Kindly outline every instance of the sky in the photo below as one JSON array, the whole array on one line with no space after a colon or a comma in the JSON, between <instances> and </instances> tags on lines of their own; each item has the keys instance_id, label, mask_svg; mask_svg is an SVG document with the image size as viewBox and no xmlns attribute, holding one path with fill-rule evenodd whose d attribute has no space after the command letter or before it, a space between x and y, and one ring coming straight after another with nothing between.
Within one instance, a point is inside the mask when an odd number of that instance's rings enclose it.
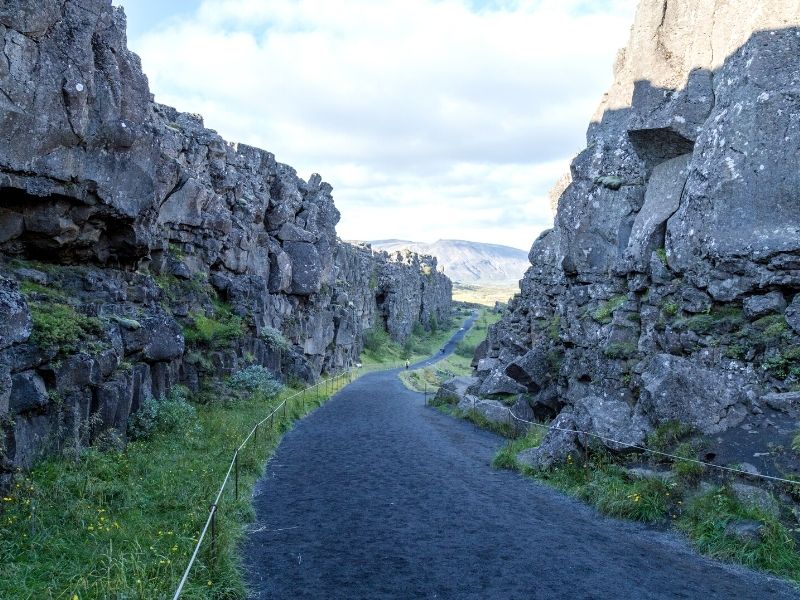
<instances>
[{"instance_id":1,"label":"sky","mask_svg":"<svg viewBox=\"0 0 800 600\"><path fill-rule=\"evenodd\" d=\"M203 116L207 127L217 130L226 140L254 145L274 153L278 161L292 165L305 180L316 171L333 186L335 203L343 216L337 228L340 238L361 240L397 238L425 242L451 238L502 244L527 250L539 233L553 224L547 192L568 168L570 159L585 146L585 132L594 111L613 79L612 66L618 50L626 44L637 0L114 0L128 15L129 47L139 54L157 101Z\"/></svg>"}]
</instances>

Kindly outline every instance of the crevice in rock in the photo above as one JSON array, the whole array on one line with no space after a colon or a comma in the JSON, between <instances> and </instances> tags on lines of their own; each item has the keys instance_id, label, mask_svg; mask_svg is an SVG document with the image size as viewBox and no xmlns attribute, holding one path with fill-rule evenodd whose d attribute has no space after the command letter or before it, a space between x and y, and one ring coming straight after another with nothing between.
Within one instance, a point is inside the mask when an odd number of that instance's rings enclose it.
<instances>
[{"instance_id":1,"label":"crevice in rock","mask_svg":"<svg viewBox=\"0 0 800 600\"><path fill-rule=\"evenodd\" d=\"M656 166L668 160L687 154L691 154L694 149L694 142L670 128L658 128L654 129L642 129L629 131L628 136L639 158L645 163L648 177Z\"/></svg>"},{"instance_id":2,"label":"crevice in rock","mask_svg":"<svg viewBox=\"0 0 800 600\"><path fill-rule=\"evenodd\" d=\"M33 195L19 188L3 187L0 191L0 252L12 256L61 264L76 264L91 263L124 268L134 266L141 256L142 250L136 239L132 221L110 213L109 209L101 204L82 202L66 195L56 194L41 196Z\"/></svg>"}]
</instances>

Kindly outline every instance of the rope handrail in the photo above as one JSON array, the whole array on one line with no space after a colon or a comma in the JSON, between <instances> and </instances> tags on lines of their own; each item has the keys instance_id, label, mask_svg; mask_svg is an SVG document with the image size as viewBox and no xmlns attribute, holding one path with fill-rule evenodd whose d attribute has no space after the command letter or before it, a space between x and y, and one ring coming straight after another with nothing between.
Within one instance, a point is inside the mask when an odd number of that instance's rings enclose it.
<instances>
[{"instance_id":1,"label":"rope handrail","mask_svg":"<svg viewBox=\"0 0 800 600\"><path fill-rule=\"evenodd\" d=\"M234 452L225 476L214 501L210 506L208 517L198 539L191 557L173 596L173 600L179 599L188 580L190 573L209 528L213 529L216 513L223 494L234 470L238 473L237 461L239 453L243 450L247 443L255 434L258 428L272 418L293 399L304 394L308 391L336 380L345 375L352 374L354 369L352 367L334 376L321 380L313 385L285 398L265 417L254 425L248 434Z\"/></svg>"},{"instance_id":2,"label":"rope handrail","mask_svg":"<svg viewBox=\"0 0 800 600\"><path fill-rule=\"evenodd\" d=\"M673 459L697 464L743 475L753 477L795 485L800 485L800 481L796 481L784 478L759 473L755 473L735 468L690 458L680 456L652 449L642 446L625 442L590 432L540 423L524 419L516 415L510 407L504 407L510 416L517 421L544 429L589 436L603 441L612 443L626 448L638 450L648 453Z\"/></svg>"}]
</instances>

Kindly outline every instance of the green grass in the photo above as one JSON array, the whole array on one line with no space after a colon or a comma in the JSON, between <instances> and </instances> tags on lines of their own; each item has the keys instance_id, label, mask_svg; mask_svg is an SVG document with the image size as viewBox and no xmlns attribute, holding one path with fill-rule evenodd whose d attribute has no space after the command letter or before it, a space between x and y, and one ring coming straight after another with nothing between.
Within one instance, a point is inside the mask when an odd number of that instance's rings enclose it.
<instances>
[{"instance_id":1,"label":"green grass","mask_svg":"<svg viewBox=\"0 0 800 600\"><path fill-rule=\"evenodd\" d=\"M602 453L586 459L579 457L569 457L566 463L545 471L535 471L528 468L523 469L523 473L591 504L604 514L615 517L647 522L655 522L665 518L673 493L671 486L659 480L630 478L622 468L614 464Z\"/></svg>"},{"instance_id":2,"label":"green grass","mask_svg":"<svg viewBox=\"0 0 800 600\"><path fill-rule=\"evenodd\" d=\"M493 464L496 468L515 469L593 505L601 512L610 516L646 522L672 521L679 530L686 534L699 551L712 557L735 562L800 582L800 560L791 531L776 518L754 507L742 506L727 489L718 488L702 495L686 495L691 483L702 473L703 466L676 460L672 468L678 475L678 481L668 482L654 478L633 478L606 453L590 453L589 457L569 457L565 463L543 471L536 471L518 464L515 456L523 449L538 445L540 433L532 432L533 440L523 438L510 442L496 454ZM731 521L754 520L764 524L764 533L758 542L746 543L725 534L726 525ZM690 432L677 424L667 424L651 435L647 443L660 448L668 448ZM694 456L694 448L683 442L674 451L681 456Z\"/></svg>"},{"instance_id":3,"label":"green grass","mask_svg":"<svg viewBox=\"0 0 800 600\"><path fill-rule=\"evenodd\" d=\"M505 421L501 422L497 422L489 420L481 413L476 410L472 409L458 415L456 415L469 421L482 428L507 438L514 438L519 434L514 426Z\"/></svg>"},{"instance_id":4,"label":"green grass","mask_svg":"<svg viewBox=\"0 0 800 600\"><path fill-rule=\"evenodd\" d=\"M665 248L659 248L655 250L655 252L658 258L662 263L665 267L666 265L667 267L668 259L667 253Z\"/></svg>"},{"instance_id":5,"label":"green grass","mask_svg":"<svg viewBox=\"0 0 800 600\"><path fill-rule=\"evenodd\" d=\"M623 305L628 298L624 295L619 295L613 297L599 306L596 310L591 313L592 318L596 321L603 324L607 324L611 322L613 313Z\"/></svg>"},{"instance_id":6,"label":"green grass","mask_svg":"<svg viewBox=\"0 0 800 600\"><path fill-rule=\"evenodd\" d=\"M745 507L735 499L729 491L723 488L718 488L696 497L688 503L682 515L677 521L677 527L687 534L699 551L715 558L737 562L753 568L764 570L800 582L800 556L795 548L795 543L790 531L776 519L753 507ZM726 535L725 530L727 523L740 520L755 520L765 525L764 534L758 543L744 542Z\"/></svg>"},{"instance_id":7,"label":"green grass","mask_svg":"<svg viewBox=\"0 0 800 600\"><path fill-rule=\"evenodd\" d=\"M660 452L668 452L675 444L689 435L693 432L693 428L677 421L668 421L661 424L648 434L646 440L646 444L647 448Z\"/></svg>"},{"instance_id":8,"label":"green grass","mask_svg":"<svg viewBox=\"0 0 800 600\"><path fill-rule=\"evenodd\" d=\"M520 466L517 461L517 455L524 450L531 448L538 447L541 443L547 430L542 427L532 426L526 435L510 441L502 448L497 452L492 462L492 466L497 469L502 469L519 470Z\"/></svg>"},{"instance_id":9,"label":"green grass","mask_svg":"<svg viewBox=\"0 0 800 600\"><path fill-rule=\"evenodd\" d=\"M28 598L37 600L106 598L147 599L171 597L185 567L236 446L270 407L256 398L233 403L198 405L196 426L177 433L158 433L129 445L123 452L82 451L79 462L62 459L46 460L26 475L18 476L10 494L2 499L0 518L0 562L4 566L0 583L0 598ZM236 551L246 522L252 519L251 489L280 438L305 411L297 401L288 409L286 418L279 417L274 430L262 429L257 442L247 447L240 457L240 500L233 497L233 484L226 491L218 511L218 551L215 559L205 542L183 597L189 599L238 599L246 596ZM305 409L311 410L319 404L309 394Z\"/></svg>"},{"instance_id":10,"label":"green grass","mask_svg":"<svg viewBox=\"0 0 800 600\"><path fill-rule=\"evenodd\" d=\"M36 295L39 295L51 300L66 302L69 297L64 292L58 289L40 284L29 280L24 280L19 283L19 289L21 293L28 297Z\"/></svg>"},{"instance_id":11,"label":"green grass","mask_svg":"<svg viewBox=\"0 0 800 600\"><path fill-rule=\"evenodd\" d=\"M190 315L189 321L183 328L184 335L187 345L201 345L213 349L227 346L233 341L243 336L245 332L245 327L242 319L238 316L233 314L228 306L220 302L215 302L213 315L209 317L201 313L194 313Z\"/></svg>"},{"instance_id":12,"label":"green grass","mask_svg":"<svg viewBox=\"0 0 800 600\"><path fill-rule=\"evenodd\" d=\"M698 456L697 448L692 444L688 442L684 442L675 447L674 454L678 457L691 460L675 460L672 467L672 471L681 481L693 483L700 479L705 470L703 465L693 461L697 460Z\"/></svg>"},{"instance_id":13,"label":"green grass","mask_svg":"<svg viewBox=\"0 0 800 600\"><path fill-rule=\"evenodd\" d=\"M39 347L45 349L59 347L61 351L67 353L77 350L81 343L94 336L100 335L103 331L103 324L100 319L79 314L72 306L56 302L29 302L28 306L32 317L33 329L31 340Z\"/></svg>"}]
</instances>

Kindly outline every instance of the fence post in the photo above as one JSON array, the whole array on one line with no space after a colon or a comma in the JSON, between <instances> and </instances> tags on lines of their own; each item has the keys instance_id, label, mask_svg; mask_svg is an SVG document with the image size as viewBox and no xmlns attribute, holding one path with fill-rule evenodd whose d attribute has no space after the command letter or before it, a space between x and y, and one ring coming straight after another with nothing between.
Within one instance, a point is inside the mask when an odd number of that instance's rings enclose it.
<instances>
[{"instance_id":1,"label":"fence post","mask_svg":"<svg viewBox=\"0 0 800 600\"><path fill-rule=\"evenodd\" d=\"M235 498L238 502L239 496L239 467L238 450L237 450L234 457L235 469Z\"/></svg>"},{"instance_id":2,"label":"fence post","mask_svg":"<svg viewBox=\"0 0 800 600\"><path fill-rule=\"evenodd\" d=\"M424 385L424 402L426 406L428 405L427 396L427 382L425 382Z\"/></svg>"},{"instance_id":3,"label":"fence post","mask_svg":"<svg viewBox=\"0 0 800 600\"><path fill-rule=\"evenodd\" d=\"M216 562L216 521L217 505L212 503L211 508L212 512L211 521L211 554L212 562Z\"/></svg>"}]
</instances>

